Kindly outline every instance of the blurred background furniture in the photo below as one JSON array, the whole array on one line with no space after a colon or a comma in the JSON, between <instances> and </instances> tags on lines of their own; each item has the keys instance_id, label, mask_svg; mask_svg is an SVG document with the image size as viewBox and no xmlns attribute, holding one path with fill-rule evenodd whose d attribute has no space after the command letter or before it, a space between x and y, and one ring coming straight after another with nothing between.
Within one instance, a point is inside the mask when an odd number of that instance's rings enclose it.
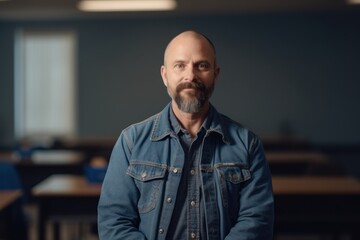
<instances>
[{"instance_id":1,"label":"blurred background furniture","mask_svg":"<svg viewBox=\"0 0 360 240\"><path fill-rule=\"evenodd\" d=\"M13 240L24 240L28 239L27 221L26 216L24 210L24 204L26 200L22 194L23 190L21 181L19 176L14 166L10 163L0 161L0 189L2 192L2 196L9 194L2 199L3 202L7 199L11 204L7 207L8 214L7 219L1 219L1 221L4 225L1 224L2 227L7 226L5 231L7 231L8 239Z\"/></svg>"}]
</instances>

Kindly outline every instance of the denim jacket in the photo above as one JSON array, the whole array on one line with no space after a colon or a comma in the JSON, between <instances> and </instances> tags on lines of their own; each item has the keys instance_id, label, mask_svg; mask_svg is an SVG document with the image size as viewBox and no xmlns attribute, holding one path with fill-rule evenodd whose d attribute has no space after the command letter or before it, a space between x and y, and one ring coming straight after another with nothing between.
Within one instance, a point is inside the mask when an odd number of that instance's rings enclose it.
<instances>
[{"instance_id":1,"label":"denim jacket","mask_svg":"<svg viewBox=\"0 0 360 240\"><path fill-rule=\"evenodd\" d=\"M98 207L98 227L100 239L105 240L147 240L165 239L174 207L177 191L181 176L184 158L184 152L177 136L170 126L169 114L171 103L159 113L141 122L124 129L114 147L103 184ZM274 215L271 177L262 145L257 136L239 124L219 113L211 106L214 112L212 121L203 140L201 162L200 166L203 192L205 199L205 213L207 226L208 240L242 240L249 239L268 240L272 239Z\"/></svg>"}]
</instances>

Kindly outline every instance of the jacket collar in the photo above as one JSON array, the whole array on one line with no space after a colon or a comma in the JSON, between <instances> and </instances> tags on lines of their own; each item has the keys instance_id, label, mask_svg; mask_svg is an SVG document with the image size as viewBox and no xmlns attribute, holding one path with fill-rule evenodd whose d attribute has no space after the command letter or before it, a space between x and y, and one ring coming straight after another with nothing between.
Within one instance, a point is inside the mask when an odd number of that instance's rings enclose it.
<instances>
[{"instance_id":1,"label":"jacket collar","mask_svg":"<svg viewBox=\"0 0 360 240\"><path fill-rule=\"evenodd\" d=\"M168 136L175 136L176 134L172 128L170 122L170 111L172 111L171 106L171 101L162 111L155 116L155 118L153 127L150 139L152 141L159 141ZM210 107L209 114L210 118L208 118L206 124L203 125L207 132L207 136L212 133L216 133L218 135L222 137L222 141L227 144L230 144L228 130L223 122L223 117L210 103Z\"/></svg>"}]
</instances>

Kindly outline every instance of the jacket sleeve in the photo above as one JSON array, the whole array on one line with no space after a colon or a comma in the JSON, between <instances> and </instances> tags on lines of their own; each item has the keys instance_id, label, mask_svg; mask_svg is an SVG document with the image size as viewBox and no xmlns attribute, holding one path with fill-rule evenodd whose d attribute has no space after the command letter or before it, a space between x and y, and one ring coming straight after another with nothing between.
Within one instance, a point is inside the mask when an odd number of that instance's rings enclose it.
<instances>
[{"instance_id":1,"label":"jacket sleeve","mask_svg":"<svg viewBox=\"0 0 360 240\"><path fill-rule=\"evenodd\" d=\"M249 150L251 179L241 188L240 197L239 210L236 224L231 228L229 233L225 238L225 240L269 240L273 239L274 209L271 174L267 163L265 157L263 146L258 138L254 137L250 142Z\"/></svg>"},{"instance_id":2,"label":"jacket sleeve","mask_svg":"<svg viewBox=\"0 0 360 240\"><path fill-rule=\"evenodd\" d=\"M123 131L115 145L111 155L107 171L103 183L98 206L98 224L99 238L102 240L118 240L122 239L133 240L145 240L146 238L138 229L139 223L140 221L137 206L139 195L139 193L133 179L126 173L129 163L129 157L131 153L131 142L127 139L125 131L124 133Z\"/></svg>"}]
</instances>

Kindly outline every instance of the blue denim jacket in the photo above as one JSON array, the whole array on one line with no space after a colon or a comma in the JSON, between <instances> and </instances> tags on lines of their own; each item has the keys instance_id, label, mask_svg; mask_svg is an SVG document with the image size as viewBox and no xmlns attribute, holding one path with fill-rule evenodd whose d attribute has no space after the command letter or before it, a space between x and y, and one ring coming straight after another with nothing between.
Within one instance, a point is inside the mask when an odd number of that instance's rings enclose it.
<instances>
[{"instance_id":1,"label":"blue denim jacket","mask_svg":"<svg viewBox=\"0 0 360 240\"><path fill-rule=\"evenodd\" d=\"M144 240L165 239L174 207L175 201L169 201L170 198L175 200L183 166L184 153L178 138L170 126L169 115L171 103L163 111L139 123L131 125L122 132L114 147L104 181L98 207L98 225L100 239L105 240ZM201 161L201 174L203 194L205 198L205 203L208 240L242 240L249 239L268 240L272 239L274 214L272 188L270 171L265 158L263 147L257 136L239 124L220 114L213 108L214 116L204 138Z\"/></svg>"}]
</instances>

